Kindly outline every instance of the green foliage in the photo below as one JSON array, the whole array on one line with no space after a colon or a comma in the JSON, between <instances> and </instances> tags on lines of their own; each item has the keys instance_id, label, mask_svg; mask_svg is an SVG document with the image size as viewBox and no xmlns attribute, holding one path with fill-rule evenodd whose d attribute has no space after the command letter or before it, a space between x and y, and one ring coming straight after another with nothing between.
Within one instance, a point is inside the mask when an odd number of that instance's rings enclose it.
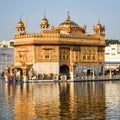
<instances>
[{"instance_id":1,"label":"green foliage","mask_svg":"<svg viewBox=\"0 0 120 120\"><path fill-rule=\"evenodd\" d=\"M113 44L120 44L120 40L110 39L106 39L105 41L106 45Z\"/></svg>"}]
</instances>

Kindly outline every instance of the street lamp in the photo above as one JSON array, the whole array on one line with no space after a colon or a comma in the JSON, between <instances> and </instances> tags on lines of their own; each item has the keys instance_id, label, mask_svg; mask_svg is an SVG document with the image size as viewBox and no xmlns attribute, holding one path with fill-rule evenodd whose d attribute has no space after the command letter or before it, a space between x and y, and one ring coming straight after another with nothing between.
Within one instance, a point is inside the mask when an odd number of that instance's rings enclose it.
<instances>
[{"instance_id":1,"label":"street lamp","mask_svg":"<svg viewBox=\"0 0 120 120\"><path fill-rule=\"evenodd\" d=\"M110 62L109 64L109 78L112 78L111 68L110 67Z\"/></svg>"}]
</instances>

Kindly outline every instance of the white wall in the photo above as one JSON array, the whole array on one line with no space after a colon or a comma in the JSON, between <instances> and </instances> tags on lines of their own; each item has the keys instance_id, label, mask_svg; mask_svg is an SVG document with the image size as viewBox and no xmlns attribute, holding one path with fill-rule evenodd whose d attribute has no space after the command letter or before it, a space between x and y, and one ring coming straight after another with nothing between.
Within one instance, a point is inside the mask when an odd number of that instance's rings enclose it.
<instances>
[{"instance_id":1,"label":"white wall","mask_svg":"<svg viewBox=\"0 0 120 120\"><path fill-rule=\"evenodd\" d=\"M46 73L47 74L51 73L55 74L59 74L59 63L57 62L40 62L38 63L34 63L33 68L33 69L37 74L42 73Z\"/></svg>"}]
</instances>

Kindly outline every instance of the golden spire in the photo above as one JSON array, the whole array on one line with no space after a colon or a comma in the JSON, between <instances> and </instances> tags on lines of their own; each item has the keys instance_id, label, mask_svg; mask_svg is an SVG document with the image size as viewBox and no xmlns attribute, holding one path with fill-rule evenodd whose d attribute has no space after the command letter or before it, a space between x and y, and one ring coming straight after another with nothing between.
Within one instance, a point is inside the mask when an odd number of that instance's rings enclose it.
<instances>
[{"instance_id":1,"label":"golden spire","mask_svg":"<svg viewBox=\"0 0 120 120\"><path fill-rule=\"evenodd\" d=\"M26 20L25 27L26 29L25 30L27 33L27 16L26 18L25 22Z\"/></svg>"},{"instance_id":2,"label":"golden spire","mask_svg":"<svg viewBox=\"0 0 120 120\"><path fill-rule=\"evenodd\" d=\"M46 18L45 13L45 9L44 12L44 18Z\"/></svg>"},{"instance_id":3,"label":"golden spire","mask_svg":"<svg viewBox=\"0 0 120 120\"><path fill-rule=\"evenodd\" d=\"M98 16L98 24L100 24L100 18Z\"/></svg>"},{"instance_id":4,"label":"golden spire","mask_svg":"<svg viewBox=\"0 0 120 120\"><path fill-rule=\"evenodd\" d=\"M70 18L69 12L68 10L67 15L66 21L71 21Z\"/></svg>"}]
</instances>

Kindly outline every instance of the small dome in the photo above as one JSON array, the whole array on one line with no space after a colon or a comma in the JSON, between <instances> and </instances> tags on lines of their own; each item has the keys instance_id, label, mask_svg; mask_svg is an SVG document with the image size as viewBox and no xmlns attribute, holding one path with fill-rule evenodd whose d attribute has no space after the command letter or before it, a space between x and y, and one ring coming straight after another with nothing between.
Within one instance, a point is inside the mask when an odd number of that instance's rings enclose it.
<instances>
[{"instance_id":1,"label":"small dome","mask_svg":"<svg viewBox=\"0 0 120 120\"><path fill-rule=\"evenodd\" d=\"M79 25L72 21L71 20L69 14L69 12L66 20L66 21L60 24L58 28L58 30L62 31L60 30L64 31L64 30L69 33L71 32L76 33L81 33L79 34L84 33L85 33L85 29L81 28Z\"/></svg>"},{"instance_id":2,"label":"small dome","mask_svg":"<svg viewBox=\"0 0 120 120\"><path fill-rule=\"evenodd\" d=\"M41 24L48 24L48 21L45 16L42 20Z\"/></svg>"},{"instance_id":3,"label":"small dome","mask_svg":"<svg viewBox=\"0 0 120 120\"><path fill-rule=\"evenodd\" d=\"M49 27L49 23L46 17L44 15L44 17L41 22L40 27L43 28L48 28Z\"/></svg>"},{"instance_id":4,"label":"small dome","mask_svg":"<svg viewBox=\"0 0 120 120\"><path fill-rule=\"evenodd\" d=\"M25 28L24 25L24 24L20 18L20 21L18 23L16 28L19 29Z\"/></svg>"},{"instance_id":5,"label":"small dome","mask_svg":"<svg viewBox=\"0 0 120 120\"><path fill-rule=\"evenodd\" d=\"M102 26L100 23L100 21L98 21L98 24L93 27L94 32L98 34L98 33L101 34L105 34L105 26Z\"/></svg>"},{"instance_id":6,"label":"small dome","mask_svg":"<svg viewBox=\"0 0 120 120\"><path fill-rule=\"evenodd\" d=\"M16 34L25 34L26 33L26 29L24 25L24 24L21 19L20 20L17 25L16 28Z\"/></svg>"},{"instance_id":7,"label":"small dome","mask_svg":"<svg viewBox=\"0 0 120 120\"><path fill-rule=\"evenodd\" d=\"M99 23L94 27L97 29L102 29L103 28L101 24Z\"/></svg>"}]
</instances>

